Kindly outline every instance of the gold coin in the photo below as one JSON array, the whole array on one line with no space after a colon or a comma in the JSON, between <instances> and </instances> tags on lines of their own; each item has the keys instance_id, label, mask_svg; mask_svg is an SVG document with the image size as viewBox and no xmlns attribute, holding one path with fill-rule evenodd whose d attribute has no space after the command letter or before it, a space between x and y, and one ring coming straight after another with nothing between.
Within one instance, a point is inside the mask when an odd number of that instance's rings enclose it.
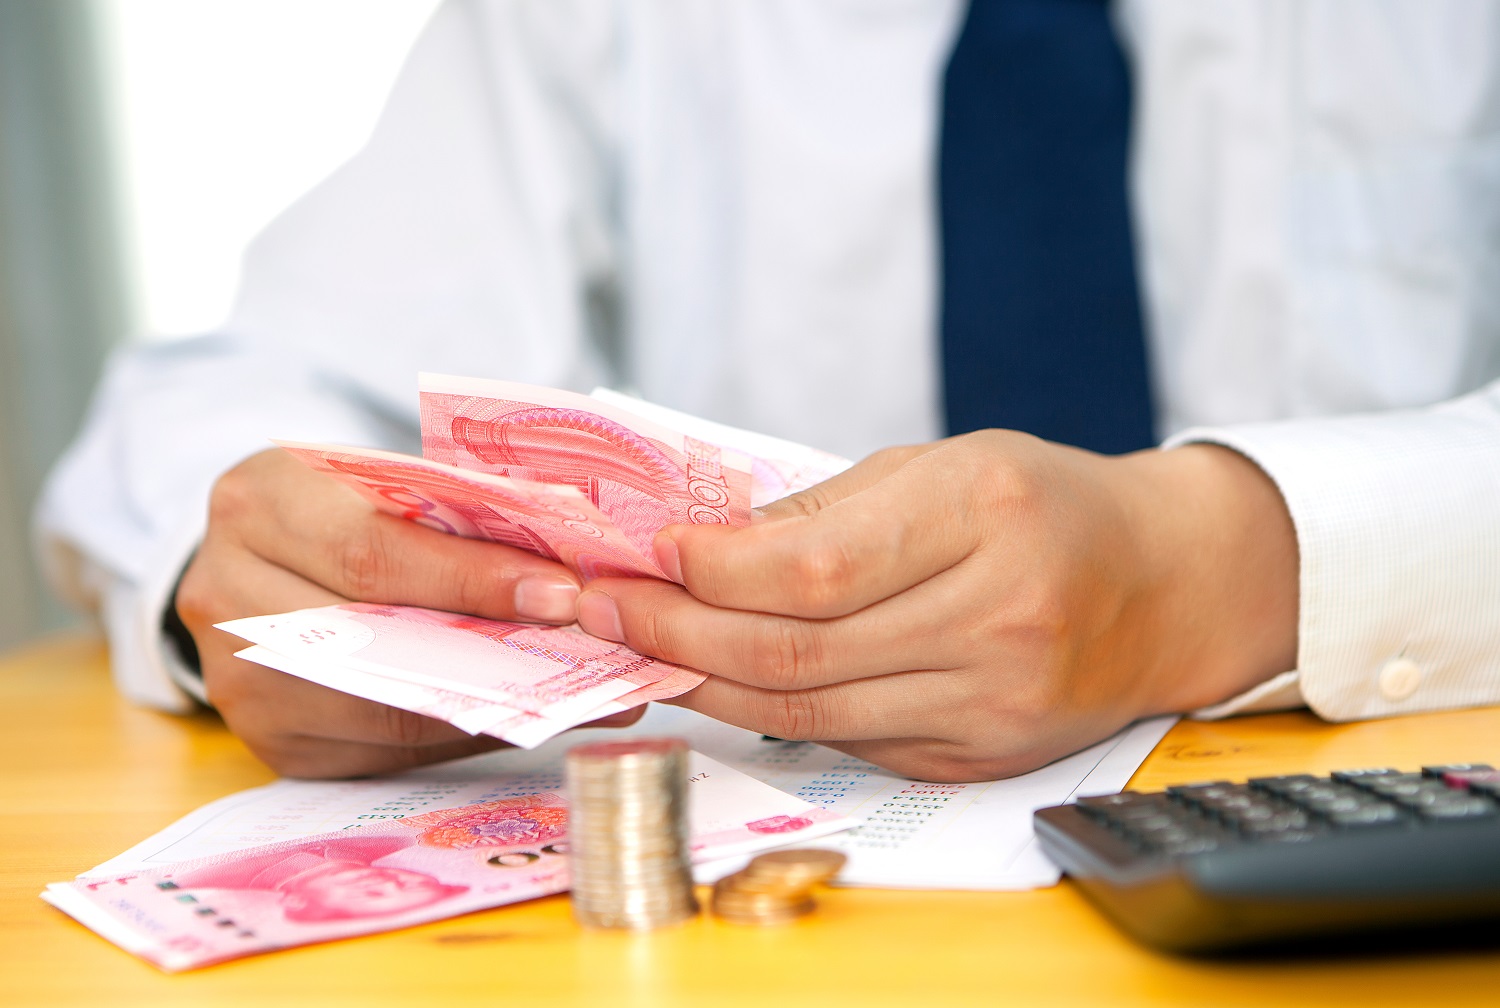
<instances>
[{"instance_id":1,"label":"gold coin","mask_svg":"<svg viewBox=\"0 0 1500 1008\"><path fill-rule=\"evenodd\" d=\"M787 922L809 914L814 909L815 903L809 898L798 901L745 904L728 901L715 900L711 907L714 915L722 919L737 923L773 924Z\"/></svg>"},{"instance_id":2,"label":"gold coin","mask_svg":"<svg viewBox=\"0 0 1500 1008\"><path fill-rule=\"evenodd\" d=\"M773 878L794 882L813 884L825 882L835 877L847 861L846 856L840 852L818 848L804 848L768 852L754 857L742 873L756 879Z\"/></svg>"}]
</instances>

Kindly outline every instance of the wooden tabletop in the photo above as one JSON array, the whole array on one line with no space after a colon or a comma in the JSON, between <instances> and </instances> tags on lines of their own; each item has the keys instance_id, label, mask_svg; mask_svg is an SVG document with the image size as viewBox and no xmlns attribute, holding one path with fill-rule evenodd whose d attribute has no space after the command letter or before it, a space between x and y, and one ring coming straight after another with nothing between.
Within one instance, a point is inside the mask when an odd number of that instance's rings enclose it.
<instances>
[{"instance_id":1,"label":"wooden tabletop","mask_svg":"<svg viewBox=\"0 0 1500 1008\"><path fill-rule=\"evenodd\" d=\"M1134 1005L1448 1005L1500 1003L1500 953L1484 951L1384 951L1375 955L1217 962L1170 958L1135 945L1102 920L1069 885L1028 893L941 893L857 890L827 891L816 914L795 924L764 929L740 927L705 918L649 935L583 932L571 921L565 897L548 898L388 934L264 955L180 975L165 975L104 941L37 899L44 883L68 879L213 799L272 777L212 715L175 717L133 707L113 693L104 649L95 639L63 637L0 658L0 844L0 1005L92 1006L509 1005L715 1008L719 1006ZM1178 725L1142 767L1133 784L1149 789L1187 780L1329 770L1351 766L1500 760L1500 709L1486 709L1334 726L1300 713Z\"/></svg>"}]
</instances>

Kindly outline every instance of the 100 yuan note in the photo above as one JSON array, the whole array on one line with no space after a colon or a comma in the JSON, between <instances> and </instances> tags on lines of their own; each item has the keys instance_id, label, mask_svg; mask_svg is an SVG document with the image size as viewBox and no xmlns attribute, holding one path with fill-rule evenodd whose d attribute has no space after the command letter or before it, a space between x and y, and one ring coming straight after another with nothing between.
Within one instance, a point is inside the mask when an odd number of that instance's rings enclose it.
<instances>
[{"instance_id":1,"label":"100 yuan note","mask_svg":"<svg viewBox=\"0 0 1500 1008\"><path fill-rule=\"evenodd\" d=\"M81 879L123 875L263 845L395 820L429 811L563 789L563 754L574 744L629 736L629 729L585 729L535 750L504 749L382 777L332 781L287 779L232 794L200 808L106 862L80 874ZM859 820L784 792L692 749L688 754L688 826L691 852L699 881L711 882L719 875L713 867L724 859L790 843L802 843L857 825Z\"/></svg>"},{"instance_id":2,"label":"100 yuan note","mask_svg":"<svg viewBox=\"0 0 1500 1008\"><path fill-rule=\"evenodd\" d=\"M117 860L137 860L124 869L106 864L70 883L48 885L43 898L121 947L168 970L188 969L263 951L389 930L563 891L569 886L565 802L557 792L491 798L440 810L421 809L381 823L291 837L274 844L226 845L211 835L243 823L247 800L260 799L259 825L281 828L315 808L323 818L364 820L358 809L411 808L413 783L424 800L436 794L460 795L505 789L505 771L484 773L470 781L457 764L452 769L426 768L393 780L342 782L282 781L200 810ZM694 863L709 862L848 829L858 821L779 792L698 753L689 756L689 847ZM198 851L200 856L162 862L159 849ZM500 753L464 761L474 767L499 767Z\"/></svg>"},{"instance_id":3,"label":"100 yuan note","mask_svg":"<svg viewBox=\"0 0 1500 1008\"><path fill-rule=\"evenodd\" d=\"M610 519L644 556L653 556L652 540L663 527L673 524L712 523L742 526L749 523L751 462L741 453L661 425L600 400L560 390L494 380L425 374L419 376L423 457L433 461L538 483L573 486Z\"/></svg>"},{"instance_id":4,"label":"100 yuan note","mask_svg":"<svg viewBox=\"0 0 1500 1008\"><path fill-rule=\"evenodd\" d=\"M618 697L601 703L574 722L558 720L541 715L519 712L500 703L464 694L447 686L414 683L325 660L295 659L258 645L236 652L235 656L339 691L446 722L472 734L487 734L528 750L579 724L595 721L653 701L671 699L698 685L704 678L700 672L679 667L658 682L640 686Z\"/></svg>"},{"instance_id":5,"label":"100 yuan note","mask_svg":"<svg viewBox=\"0 0 1500 1008\"><path fill-rule=\"evenodd\" d=\"M703 682L704 674L637 653L621 644L590 636L575 628L515 623L407 606L349 603L229 621L216 626L291 660L286 670L299 675L296 667L316 663L326 668L317 681L359 695L360 684L369 677L428 687L491 705L485 713L501 720L477 728L528 748L567 728L602 716L601 706L636 694L645 700L677 695ZM542 721L520 720L526 731L506 732L504 721L528 714ZM458 711L447 696L445 710ZM398 705L411 709L406 695ZM644 695L636 692L648 687L657 687Z\"/></svg>"},{"instance_id":6,"label":"100 yuan note","mask_svg":"<svg viewBox=\"0 0 1500 1008\"><path fill-rule=\"evenodd\" d=\"M760 507L793 493L807 489L848 469L854 463L840 456L784 439L715 422L678 411L601 386L590 393L590 398L706 442L737 451L750 458L752 479L750 501L751 507Z\"/></svg>"},{"instance_id":7,"label":"100 yuan note","mask_svg":"<svg viewBox=\"0 0 1500 1008\"><path fill-rule=\"evenodd\" d=\"M270 950L388 930L560 892L567 888L566 807L561 795L548 793L430 812L384 824L258 847L163 868L49 886L42 898L122 947L166 970L183 970Z\"/></svg>"},{"instance_id":8,"label":"100 yuan note","mask_svg":"<svg viewBox=\"0 0 1500 1008\"><path fill-rule=\"evenodd\" d=\"M380 511L450 534L509 545L564 563L587 578L613 575L664 577L651 552L642 552L575 487L543 484L462 469L399 453L323 444L279 440L274 442L310 467L350 486Z\"/></svg>"}]
</instances>

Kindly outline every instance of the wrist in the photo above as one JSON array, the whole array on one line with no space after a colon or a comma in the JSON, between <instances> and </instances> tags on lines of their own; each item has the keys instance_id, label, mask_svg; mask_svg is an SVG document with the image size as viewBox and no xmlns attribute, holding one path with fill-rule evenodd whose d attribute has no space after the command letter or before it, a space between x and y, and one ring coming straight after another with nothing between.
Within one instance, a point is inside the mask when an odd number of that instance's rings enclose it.
<instances>
[{"instance_id":1,"label":"wrist","mask_svg":"<svg viewBox=\"0 0 1500 1008\"><path fill-rule=\"evenodd\" d=\"M1298 621L1299 559L1295 529L1281 493L1268 475L1247 457L1219 445L1191 444L1176 448L1137 453L1117 460L1133 478L1133 527L1138 529L1152 597L1154 655L1147 655L1152 683L1147 702L1157 712L1182 712L1226 700L1296 665Z\"/></svg>"}]
</instances>

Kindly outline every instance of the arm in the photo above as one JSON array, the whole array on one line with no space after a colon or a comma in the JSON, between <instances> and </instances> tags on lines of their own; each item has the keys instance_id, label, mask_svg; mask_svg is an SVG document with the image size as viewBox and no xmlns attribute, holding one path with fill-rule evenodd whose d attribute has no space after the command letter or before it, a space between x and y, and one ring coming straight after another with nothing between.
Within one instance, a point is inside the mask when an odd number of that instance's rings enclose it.
<instances>
[{"instance_id":1,"label":"arm","mask_svg":"<svg viewBox=\"0 0 1500 1008\"><path fill-rule=\"evenodd\" d=\"M875 456L830 482L774 505L749 529L675 527L657 539L661 561L683 584L594 581L579 600L584 627L715 676L679 702L777 737L817 739L900 772L936 780L979 779L1025 771L1104 737L1135 718L1222 702L1297 665L1309 703L1333 717L1365 716L1500 699L1500 385L1460 401L1418 412L1228 428L1212 436L1245 452L1199 442L1121 457L1102 457L995 430ZM1426 688L1394 701L1381 690L1383 663L1403 652L1425 667Z\"/></svg>"},{"instance_id":2,"label":"arm","mask_svg":"<svg viewBox=\"0 0 1500 1008\"><path fill-rule=\"evenodd\" d=\"M245 547L264 566L281 566L297 574L288 584L252 598L232 594L231 583L258 578L225 561L252 535L222 502L210 516L210 499L256 496L261 518L318 519L343 531L344 545L372 541L373 515L294 479L260 455L272 435L410 448L416 441L414 374L419 369L505 374L525 381L585 387L605 375L585 306L612 276L612 247L603 206L609 142L600 110L611 94L610 21L591 6L537 2L453 3L440 10L415 49L366 150L269 227L248 253L242 291L230 322L218 336L125 352L111 366L83 433L53 475L37 519L57 580L76 599L104 610L118 682L130 696L178 710L204 690L164 644L159 629L174 586L196 549L185 619L203 655L206 692L239 732L264 739L276 733L246 723L232 698L246 692L212 620L395 589L383 581L357 589L296 557ZM499 579L485 612L512 612L519 578ZM431 731L392 714L386 737L432 739ZM255 541L296 542L295 530L261 528ZM412 546L433 562L455 562L442 546ZM478 549L465 552L467 568L486 568L495 558ZM356 772L375 767L352 760L324 772ZM316 759L278 767L319 773ZM276 748L262 743L259 750L277 765ZM324 514L295 509L317 499ZM237 476L225 488L219 478L238 465ZM350 714L373 724L382 714Z\"/></svg>"}]
</instances>

